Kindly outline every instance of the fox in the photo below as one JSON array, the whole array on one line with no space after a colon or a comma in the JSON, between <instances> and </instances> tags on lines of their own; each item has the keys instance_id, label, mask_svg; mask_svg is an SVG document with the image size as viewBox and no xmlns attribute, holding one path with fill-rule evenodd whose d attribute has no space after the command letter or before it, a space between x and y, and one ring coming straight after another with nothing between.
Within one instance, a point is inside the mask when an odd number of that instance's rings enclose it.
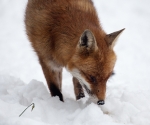
<instances>
[{"instance_id":1,"label":"fox","mask_svg":"<svg viewBox=\"0 0 150 125\"><path fill-rule=\"evenodd\" d=\"M48 87L52 96L59 96L60 101L64 101L62 93L62 72L64 68L72 74L73 78L72 78L76 100L78 100L85 97L85 90L91 97L96 98L98 105L105 105L106 88L106 84L109 78L113 75L113 71L117 57L113 49L118 38L124 29L107 34L103 29L100 23L96 9L92 0L28 0L25 13L25 19L24 19L26 31L27 36L32 46L38 57L39 62L43 71Z\"/></svg>"}]
</instances>

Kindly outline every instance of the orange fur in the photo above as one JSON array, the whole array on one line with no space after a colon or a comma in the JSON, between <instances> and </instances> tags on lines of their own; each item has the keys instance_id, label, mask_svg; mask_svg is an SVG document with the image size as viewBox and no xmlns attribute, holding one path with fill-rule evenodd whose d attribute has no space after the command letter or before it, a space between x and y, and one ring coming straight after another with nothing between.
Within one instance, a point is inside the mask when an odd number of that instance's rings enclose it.
<instances>
[{"instance_id":1,"label":"orange fur","mask_svg":"<svg viewBox=\"0 0 150 125\"><path fill-rule=\"evenodd\" d=\"M111 35L110 36L105 33L101 27L95 8L91 0L32 0L28 0L28 4L26 10L25 20L26 30L28 37L31 43L39 58L40 63L42 67L48 86L51 92L52 96L59 96L63 102L63 97L61 93L61 86L62 68L65 67L71 72L76 69L80 72L81 77L89 84L91 93L95 95L99 100L104 100L105 96L106 87L106 83L108 79L112 72L116 59L114 52L111 47L111 42L109 43L107 42ZM90 37L87 41L89 44L89 48L88 49L80 44L81 37L83 33L87 29L89 30L86 35ZM79 89L82 89L78 77L77 80L74 76L75 93L77 97L80 93ZM89 76L94 76L97 82L92 83ZM119 34L115 34L114 38L118 35ZM88 41L92 38L91 43Z\"/></svg>"}]
</instances>

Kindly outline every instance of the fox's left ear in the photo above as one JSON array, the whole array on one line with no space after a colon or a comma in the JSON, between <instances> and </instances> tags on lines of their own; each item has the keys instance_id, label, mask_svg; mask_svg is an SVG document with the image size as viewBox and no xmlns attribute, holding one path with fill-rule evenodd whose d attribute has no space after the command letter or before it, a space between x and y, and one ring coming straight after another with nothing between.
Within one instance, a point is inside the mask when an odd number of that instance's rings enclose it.
<instances>
[{"instance_id":1,"label":"fox's left ear","mask_svg":"<svg viewBox=\"0 0 150 125\"><path fill-rule=\"evenodd\" d=\"M93 34L90 30L86 29L82 34L79 41L79 45L78 43L79 46L78 46L80 50L86 50L90 52L98 49L97 44L97 43Z\"/></svg>"},{"instance_id":2,"label":"fox's left ear","mask_svg":"<svg viewBox=\"0 0 150 125\"><path fill-rule=\"evenodd\" d=\"M124 29L114 32L110 34L107 34L105 39L108 45L112 50L117 40L120 35L125 29L124 27Z\"/></svg>"}]
</instances>

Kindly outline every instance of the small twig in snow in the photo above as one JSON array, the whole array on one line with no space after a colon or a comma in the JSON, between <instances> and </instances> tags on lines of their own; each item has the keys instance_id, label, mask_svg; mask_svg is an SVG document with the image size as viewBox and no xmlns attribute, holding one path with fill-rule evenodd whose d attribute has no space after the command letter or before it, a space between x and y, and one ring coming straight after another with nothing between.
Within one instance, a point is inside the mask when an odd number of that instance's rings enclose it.
<instances>
[{"instance_id":1,"label":"small twig in snow","mask_svg":"<svg viewBox=\"0 0 150 125\"><path fill-rule=\"evenodd\" d=\"M31 111L35 108L35 104L33 103L29 105L19 116L19 117L32 105L33 105Z\"/></svg>"}]
</instances>

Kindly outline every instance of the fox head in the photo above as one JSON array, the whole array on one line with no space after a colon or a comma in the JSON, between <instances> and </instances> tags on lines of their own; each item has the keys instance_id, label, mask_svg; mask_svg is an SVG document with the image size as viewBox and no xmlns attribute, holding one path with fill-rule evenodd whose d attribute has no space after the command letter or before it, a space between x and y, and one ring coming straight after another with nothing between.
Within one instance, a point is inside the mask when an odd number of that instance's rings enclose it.
<instances>
[{"instance_id":1,"label":"fox head","mask_svg":"<svg viewBox=\"0 0 150 125\"><path fill-rule=\"evenodd\" d=\"M115 44L118 37L124 29L122 29L122 30L108 34L102 33L104 34L96 34L94 35L90 30L86 30L84 31L79 39L78 43L76 47L75 53L71 59L68 63L67 68L72 75L79 80L80 84L84 87L88 94L97 98L98 102L96 102L100 105L103 105L104 103L105 96L106 90L106 83L109 78L113 73L113 69L116 61L116 56L113 50L113 48Z\"/></svg>"}]
</instances>

